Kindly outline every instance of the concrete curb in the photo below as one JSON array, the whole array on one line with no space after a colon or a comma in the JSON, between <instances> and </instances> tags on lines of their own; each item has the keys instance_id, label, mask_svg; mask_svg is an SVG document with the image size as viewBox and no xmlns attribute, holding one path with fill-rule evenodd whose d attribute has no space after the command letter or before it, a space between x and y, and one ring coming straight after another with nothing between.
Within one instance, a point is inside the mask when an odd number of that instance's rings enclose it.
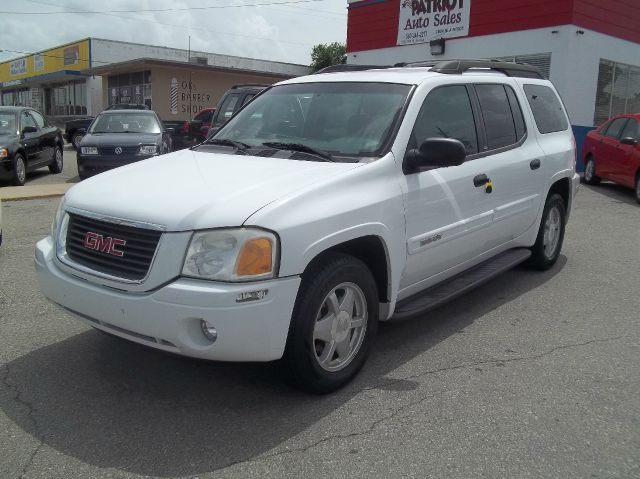
<instances>
[{"instance_id":1,"label":"concrete curb","mask_svg":"<svg viewBox=\"0 0 640 479\"><path fill-rule=\"evenodd\" d=\"M63 196L69 188L70 188L76 183L66 183L62 184L49 184L29 186L24 186L6 187L0 188L0 198L3 202L36 199L51 198Z\"/></svg>"}]
</instances>

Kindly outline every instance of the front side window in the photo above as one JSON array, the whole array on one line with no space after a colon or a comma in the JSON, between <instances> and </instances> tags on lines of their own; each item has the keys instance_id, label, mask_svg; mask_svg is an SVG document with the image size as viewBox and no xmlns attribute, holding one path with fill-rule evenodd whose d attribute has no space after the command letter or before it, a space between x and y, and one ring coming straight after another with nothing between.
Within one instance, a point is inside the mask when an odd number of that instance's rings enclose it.
<instances>
[{"instance_id":1,"label":"front side window","mask_svg":"<svg viewBox=\"0 0 640 479\"><path fill-rule=\"evenodd\" d=\"M230 119L236 109L237 104L240 99L240 94L232 94L227 96L220 107L218 115L216 119L216 124L218 125L223 124Z\"/></svg>"},{"instance_id":2,"label":"front side window","mask_svg":"<svg viewBox=\"0 0 640 479\"><path fill-rule=\"evenodd\" d=\"M540 133L545 134L555 132L564 131L568 129L568 123L561 102L553 90L546 86L529 84L524 86L524 90L532 110L536 125Z\"/></svg>"},{"instance_id":3,"label":"front side window","mask_svg":"<svg viewBox=\"0 0 640 479\"><path fill-rule=\"evenodd\" d=\"M29 111L30 115L32 116L36 123L39 128L44 128L45 125L45 121L41 114L35 111Z\"/></svg>"},{"instance_id":4,"label":"front side window","mask_svg":"<svg viewBox=\"0 0 640 479\"><path fill-rule=\"evenodd\" d=\"M411 141L416 148L428 138L455 138L462 142L468 155L478 153L478 144L475 124L469 96L466 87L462 85L457 85L437 88L428 95L423 104L416 120Z\"/></svg>"},{"instance_id":5,"label":"front side window","mask_svg":"<svg viewBox=\"0 0 640 479\"><path fill-rule=\"evenodd\" d=\"M613 138L618 138L622 130L627 122L627 118L619 118L612 121L609 125L604 132L605 136Z\"/></svg>"},{"instance_id":6,"label":"front side window","mask_svg":"<svg viewBox=\"0 0 640 479\"><path fill-rule=\"evenodd\" d=\"M21 114L21 123L22 129L23 129L28 126L32 127L37 128L37 125L34 119L25 111L24 110Z\"/></svg>"},{"instance_id":7,"label":"front side window","mask_svg":"<svg viewBox=\"0 0 640 479\"><path fill-rule=\"evenodd\" d=\"M637 121L633 119L630 119L620 135L621 138L629 137L636 140L640 140L640 129Z\"/></svg>"},{"instance_id":8,"label":"front side window","mask_svg":"<svg viewBox=\"0 0 640 479\"><path fill-rule=\"evenodd\" d=\"M253 147L275 142L303 145L338 156L357 157L377 157L393 131L411 89L411 85L355 82L321 82L283 85L272 88L254 99L243 109L216 135L215 139L227 139L242 142Z\"/></svg>"},{"instance_id":9,"label":"front side window","mask_svg":"<svg viewBox=\"0 0 640 479\"><path fill-rule=\"evenodd\" d=\"M161 129L156 117L151 113L146 114L142 113L111 113L105 112L98 115L92 124L89 132L93 134L102 133L160 133Z\"/></svg>"}]
</instances>

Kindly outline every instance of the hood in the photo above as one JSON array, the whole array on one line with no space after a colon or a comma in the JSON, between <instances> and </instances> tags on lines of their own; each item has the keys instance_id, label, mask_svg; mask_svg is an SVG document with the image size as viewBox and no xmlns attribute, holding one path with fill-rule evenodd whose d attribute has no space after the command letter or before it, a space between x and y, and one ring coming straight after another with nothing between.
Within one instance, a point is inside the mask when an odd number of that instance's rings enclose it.
<instances>
[{"instance_id":1,"label":"hood","mask_svg":"<svg viewBox=\"0 0 640 479\"><path fill-rule=\"evenodd\" d=\"M83 181L69 190L65 197L66 205L88 211L128 220L152 223L165 226L168 232L242 225L246 219L259 209L272 202L315 182L338 176L362 165L355 163L330 163L199 152L187 150L148 159L103 173Z\"/></svg>"},{"instance_id":2,"label":"hood","mask_svg":"<svg viewBox=\"0 0 640 479\"><path fill-rule=\"evenodd\" d=\"M137 146L141 144L156 144L160 137L160 133L155 134L145 133L101 133L97 134L86 134L83 138L82 146L95 146L99 147L118 146Z\"/></svg>"}]
</instances>

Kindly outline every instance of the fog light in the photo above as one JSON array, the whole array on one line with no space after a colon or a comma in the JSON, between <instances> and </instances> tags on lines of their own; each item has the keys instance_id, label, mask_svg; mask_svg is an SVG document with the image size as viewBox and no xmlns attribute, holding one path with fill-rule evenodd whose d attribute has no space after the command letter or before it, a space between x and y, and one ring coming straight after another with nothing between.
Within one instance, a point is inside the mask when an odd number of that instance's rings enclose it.
<instances>
[{"instance_id":1,"label":"fog light","mask_svg":"<svg viewBox=\"0 0 640 479\"><path fill-rule=\"evenodd\" d=\"M207 321L201 319L200 323L201 329L205 337L212 342L212 343L216 341L218 336L216 328L208 323Z\"/></svg>"},{"instance_id":2,"label":"fog light","mask_svg":"<svg viewBox=\"0 0 640 479\"><path fill-rule=\"evenodd\" d=\"M268 289L264 289L266 290L261 290L241 293L237 295L236 302L238 303L252 301L261 300L266 297L268 293Z\"/></svg>"}]
</instances>

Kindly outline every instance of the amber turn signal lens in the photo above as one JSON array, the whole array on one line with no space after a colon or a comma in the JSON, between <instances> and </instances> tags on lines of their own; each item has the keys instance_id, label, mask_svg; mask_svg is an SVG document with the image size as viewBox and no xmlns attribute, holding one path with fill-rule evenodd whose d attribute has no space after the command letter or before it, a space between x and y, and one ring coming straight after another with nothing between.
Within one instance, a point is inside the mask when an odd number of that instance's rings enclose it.
<instances>
[{"instance_id":1,"label":"amber turn signal lens","mask_svg":"<svg viewBox=\"0 0 640 479\"><path fill-rule=\"evenodd\" d=\"M254 276L266 274L271 272L273 267L272 260L272 246L271 241L267 238L257 238L246 242L241 250L237 264L237 276Z\"/></svg>"}]
</instances>

